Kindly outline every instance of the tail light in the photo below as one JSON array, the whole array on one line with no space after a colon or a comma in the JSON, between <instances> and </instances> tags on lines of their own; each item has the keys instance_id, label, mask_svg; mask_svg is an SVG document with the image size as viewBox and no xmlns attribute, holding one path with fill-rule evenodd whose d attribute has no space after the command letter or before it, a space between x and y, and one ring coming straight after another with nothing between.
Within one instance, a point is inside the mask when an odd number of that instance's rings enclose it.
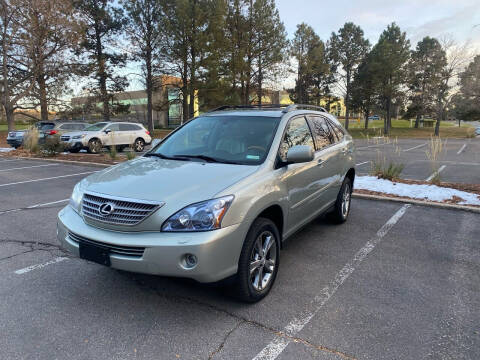
<instances>
[{"instance_id":1,"label":"tail light","mask_svg":"<svg viewBox=\"0 0 480 360\"><path fill-rule=\"evenodd\" d=\"M56 130L50 130L49 135L54 135L58 133L58 131Z\"/></svg>"},{"instance_id":2,"label":"tail light","mask_svg":"<svg viewBox=\"0 0 480 360\"><path fill-rule=\"evenodd\" d=\"M150 131L147 130L145 131L147 135L150 135Z\"/></svg>"}]
</instances>

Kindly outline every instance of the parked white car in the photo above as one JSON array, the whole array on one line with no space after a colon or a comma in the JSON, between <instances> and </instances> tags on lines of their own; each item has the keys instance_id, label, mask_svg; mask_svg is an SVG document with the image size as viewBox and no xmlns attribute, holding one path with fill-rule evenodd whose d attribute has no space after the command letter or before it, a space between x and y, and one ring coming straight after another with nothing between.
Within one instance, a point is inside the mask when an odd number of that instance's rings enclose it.
<instances>
[{"instance_id":1,"label":"parked white car","mask_svg":"<svg viewBox=\"0 0 480 360\"><path fill-rule=\"evenodd\" d=\"M131 146L137 152L143 151L146 145L150 144L152 141L149 131L145 129L143 125L137 123L119 122L100 122L89 126L82 131L66 133L61 136L61 141L66 145L66 149L71 152L78 152L84 148L90 153L96 153L100 152L102 148L107 147L116 146L118 151L123 151L124 148Z\"/></svg>"}]
</instances>

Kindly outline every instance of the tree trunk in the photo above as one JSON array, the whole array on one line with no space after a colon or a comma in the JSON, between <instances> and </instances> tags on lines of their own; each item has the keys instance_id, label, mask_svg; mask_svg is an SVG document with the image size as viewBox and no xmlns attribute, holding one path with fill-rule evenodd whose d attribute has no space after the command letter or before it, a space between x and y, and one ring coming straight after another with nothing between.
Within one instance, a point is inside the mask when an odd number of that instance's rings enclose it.
<instances>
[{"instance_id":1,"label":"tree trunk","mask_svg":"<svg viewBox=\"0 0 480 360\"><path fill-rule=\"evenodd\" d=\"M418 128L419 126L420 118L421 116L419 112L416 117L415 124L415 126L413 127Z\"/></svg>"},{"instance_id":2,"label":"tree trunk","mask_svg":"<svg viewBox=\"0 0 480 360\"><path fill-rule=\"evenodd\" d=\"M5 108L5 112L7 123L8 130L9 132L15 130L14 117L14 111L12 107L8 105Z\"/></svg>"},{"instance_id":3,"label":"tree trunk","mask_svg":"<svg viewBox=\"0 0 480 360\"><path fill-rule=\"evenodd\" d=\"M262 66L261 57L259 57L258 62L258 86L257 93L259 105L262 105L263 89L262 90L263 84L263 71Z\"/></svg>"},{"instance_id":4,"label":"tree trunk","mask_svg":"<svg viewBox=\"0 0 480 360\"><path fill-rule=\"evenodd\" d=\"M43 121L48 121L48 105L47 94L45 77L46 76L42 73L37 76L37 82L39 89L39 97L40 103L41 119Z\"/></svg>"},{"instance_id":5,"label":"tree trunk","mask_svg":"<svg viewBox=\"0 0 480 360\"><path fill-rule=\"evenodd\" d=\"M391 118L391 98L389 97L387 98L386 107L386 117L384 125L384 135L389 135L390 130Z\"/></svg>"},{"instance_id":6,"label":"tree trunk","mask_svg":"<svg viewBox=\"0 0 480 360\"><path fill-rule=\"evenodd\" d=\"M369 109L366 109L364 114L365 118L365 129L368 129L369 115L370 112Z\"/></svg>"},{"instance_id":7,"label":"tree trunk","mask_svg":"<svg viewBox=\"0 0 480 360\"><path fill-rule=\"evenodd\" d=\"M350 82L350 72L351 71L347 70L346 75L347 84L346 89L345 106L346 110L345 119L345 127L348 131L349 123L349 100Z\"/></svg>"},{"instance_id":8,"label":"tree trunk","mask_svg":"<svg viewBox=\"0 0 480 360\"><path fill-rule=\"evenodd\" d=\"M103 50L100 35L100 30L97 23L95 23L96 41L96 49L98 72L98 81L100 89L100 94L101 100L103 104L103 117L104 121L110 121L110 116L109 101L107 87L107 76L105 66L105 59L103 54Z\"/></svg>"},{"instance_id":9,"label":"tree trunk","mask_svg":"<svg viewBox=\"0 0 480 360\"><path fill-rule=\"evenodd\" d=\"M146 55L146 68L147 72L146 77L146 81L147 103L147 120L148 128L149 132L153 135L154 126L153 121L153 107L152 103L153 89L152 66L152 56L150 48Z\"/></svg>"},{"instance_id":10,"label":"tree trunk","mask_svg":"<svg viewBox=\"0 0 480 360\"><path fill-rule=\"evenodd\" d=\"M434 135L438 137L439 135L439 131L440 123L442 119L443 115L443 110L441 107L439 111L437 117L438 117L437 121L435 125L435 130Z\"/></svg>"}]
</instances>

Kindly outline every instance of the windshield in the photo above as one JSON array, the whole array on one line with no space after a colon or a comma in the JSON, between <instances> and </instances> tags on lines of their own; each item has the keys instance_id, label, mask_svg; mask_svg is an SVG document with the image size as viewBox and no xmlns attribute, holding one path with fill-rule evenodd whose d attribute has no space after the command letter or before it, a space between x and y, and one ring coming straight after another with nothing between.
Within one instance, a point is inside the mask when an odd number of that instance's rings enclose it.
<instances>
[{"instance_id":1,"label":"windshield","mask_svg":"<svg viewBox=\"0 0 480 360\"><path fill-rule=\"evenodd\" d=\"M206 161L253 165L261 164L266 158L280 118L255 116L210 116L196 118L185 125L152 150L151 154L155 154L170 158L191 159L197 159Z\"/></svg>"},{"instance_id":2,"label":"windshield","mask_svg":"<svg viewBox=\"0 0 480 360\"><path fill-rule=\"evenodd\" d=\"M53 123L45 123L39 122L34 124L34 127L39 130L49 130L54 128L55 124Z\"/></svg>"},{"instance_id":3,"label":"windshield","mask_svg":"<svg viewBox=\"0 0 480 360\"><path fill-rule=\"evenodd\" d=\"M108 123L104 122L99 122L101 123L96 123L85 128L84 131L99 131L103 129Z\"/></svg>"}]
</instances>

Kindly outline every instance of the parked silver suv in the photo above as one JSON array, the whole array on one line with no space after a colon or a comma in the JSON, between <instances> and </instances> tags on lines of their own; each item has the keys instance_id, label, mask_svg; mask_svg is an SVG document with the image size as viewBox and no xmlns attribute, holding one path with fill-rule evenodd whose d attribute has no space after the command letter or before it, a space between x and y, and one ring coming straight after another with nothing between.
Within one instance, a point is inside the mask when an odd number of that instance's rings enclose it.
<instances>
[{"instance_id":1,"label":"parked silver suv","mask_svg":"<svg viewBox=\"0 0 480 360\"><path fill-rule=\"evenodd\" d=\"M143 157L114 166L89 176L75 186L69 204L58 214L58 239L65 248L81 258L126 271L192 278L202 282L215 282L231 276L236 280L238 295L247 302L258 301L270 291L278 271L282 242L319 215L329 212L332 220L340 224L347 219L355 173L354 145L351 137L334 117L322 109L309 106L293 105L285 108L242 108L222 107L191 120L169 135Z\"/></svg>"}]
</instances>

